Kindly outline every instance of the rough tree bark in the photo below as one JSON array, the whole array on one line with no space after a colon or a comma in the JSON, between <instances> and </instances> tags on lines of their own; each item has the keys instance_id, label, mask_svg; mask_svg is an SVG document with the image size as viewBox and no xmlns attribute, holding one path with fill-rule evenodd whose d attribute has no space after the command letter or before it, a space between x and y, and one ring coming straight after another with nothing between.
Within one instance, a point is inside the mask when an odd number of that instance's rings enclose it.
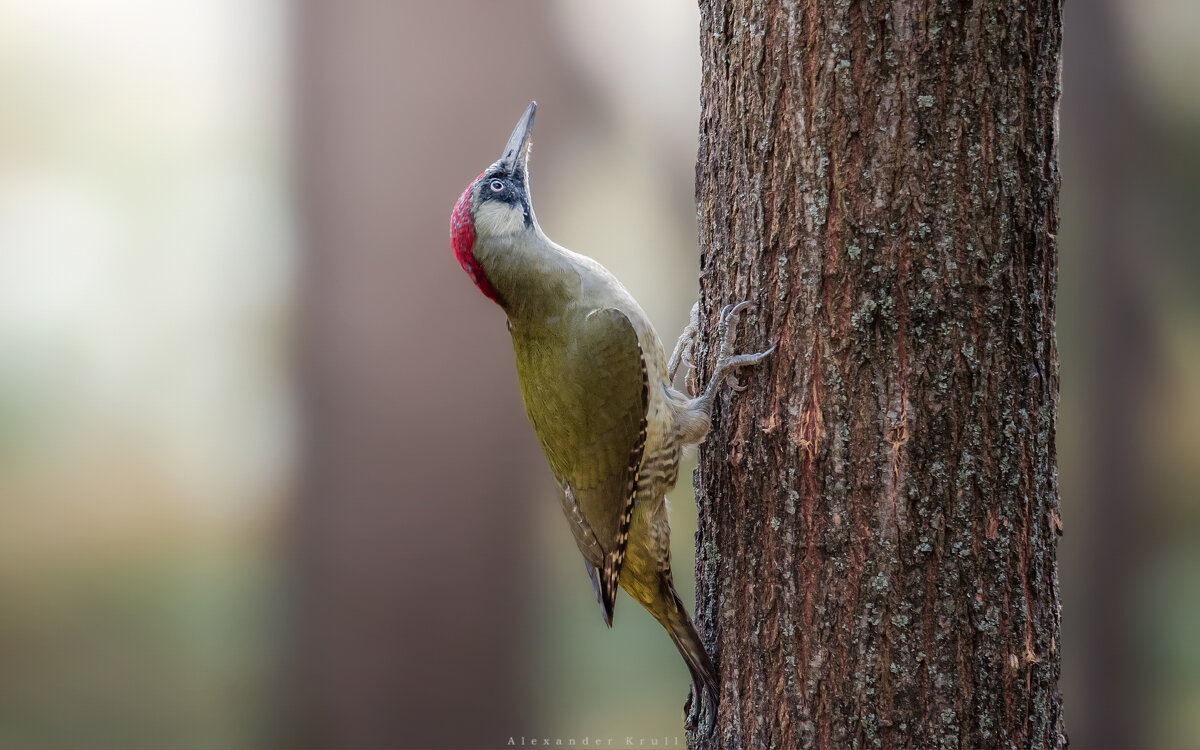
<instances>
[{"instance_id":1,"label":"rough tree bark","mask_svg":"<svg viewBox=\"0 0 1200 750\"><path fill-rule=\"evenodd\" d=\"M715 738L690 738L694 744L736 747L1048 747L1065 745L1059 689L1059 610L1055 555L1059 521L1055 456L1057 365L1054 319L1058 195L1057 138L1061 0L838 0L701 0L702 110L698 171L704 343L721 304L745 298L760 302L739 339L748 351L778 340L779 352L745 380L750 390L722 402L698 469L698 620L721 672L721 705ZM710 351L700 351L701 380L712 363Z\"/></svg>"}]
</instances>

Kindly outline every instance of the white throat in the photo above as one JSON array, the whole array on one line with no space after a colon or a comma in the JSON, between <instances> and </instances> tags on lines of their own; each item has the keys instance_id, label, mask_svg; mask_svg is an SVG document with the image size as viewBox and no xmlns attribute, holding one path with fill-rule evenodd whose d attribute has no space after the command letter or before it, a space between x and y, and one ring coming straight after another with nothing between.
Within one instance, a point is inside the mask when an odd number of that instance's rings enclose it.
<instances>
[{"instance_id":1,"label":"white throat","mask_svg":"<svg viewBox=\"0 0 1200 750\"><path fill-rule=\"evenodd\" d=\"M498 201L490 201L480 206L476 211L474 220L477 237L486 238L502 238L523 230L525 226L525 215L523 207Z\"/></svg>"}]
</instances>

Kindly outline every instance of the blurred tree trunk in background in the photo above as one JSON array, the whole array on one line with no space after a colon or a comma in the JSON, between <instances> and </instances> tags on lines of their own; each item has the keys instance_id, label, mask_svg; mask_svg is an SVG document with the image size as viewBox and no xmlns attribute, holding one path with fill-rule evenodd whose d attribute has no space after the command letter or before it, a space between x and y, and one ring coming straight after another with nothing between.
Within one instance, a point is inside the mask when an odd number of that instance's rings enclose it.
<instances>
[{"instance_id":1,"label":"blurred tree trunk in background","mask_svg":"<svg viewBox=\"0 0 1200 750\"><path fill-rule=\"evenodd\" d=\"M446 169L424 145L445 122L428 111L413 117L413 108L438 99L439 77L414 75L415 69L439 69L433 47L441 37L426 30L436 24L455 25L450 13L398 3L307 3L298 6L299 154L304 252L300 310L304 436L298 501L293 512L293 637L289 649L290 707L288 744L310 747L479 746L500 741L500 730L519 723L518 701L505 687L517 680L518 619L510 607L519 594L517 577L479 575L480 566L518 567L515 546L491 548L487 540L516 533L522 516L519 446L503 439L521 417L498 408L511 396L503 383L470 379L473 356L488 356L496 330L464 329L439 297L444 289L424 281L448 255L444 220L459 187L430 188L429 177ZM428 343L454 337L463 341L456 355ZM467 42L482 29L469 23L459 30ZM488 613L490 633L481 632L480 613ZM522 20L515 17L505 33L517 32Z\"/></svg>"},{"instance_id":2,"label":"blurred tree trunk in background","mask_svg":"<svg viewBox=\"0 0 1200 750\"><path fill-rule=\"evenodd\" d=\"M1068 37L1064 76L1069 86L1063 97L1064 128L1073 156L1074 182L1081 194L1073 202L1089 204L1096 220L1081 228L1084 260L1075 262L1082 278L1075 284L1084 289L1076 315L1084 320L1074 338L1085 351L1081 382L1085 415L1080 439L1088 479L1081 495L1087 507L1071 525L1072 543L1082 559L1072 592L1076 602L1074 626L1077 633L1068 660L1079 692L1068 700L1075 743L1082 747L1132 747L1145 738L1154 691L1136 652L1135 618L1125 614L1139 611L1137 584L1143 577L1152 517L1154 482L1146 474L1146 447L1157 442L1145 424L1149 394L1160 375L1162 357L1149 304L1147 275L1163 243L1154 206L1169 201L1144 174L1155 144L1164 140L1147 117L1131 72L1127 35L1121 33L1119 9L1113 0L1095 0L1067 6Z\"/></svg>"},{"instance_id":3,"label":"blurred tree trunk in background","mask_svg":"<svg viewBox=\"0 0 1200 750\"><path fill-rule=\"evenodd\" d=\"M722 695L716 738L692 742L731 747L1056 747L1065 744L1059 689L1059 601L1055 553L1060 530L1055 448L1057 373L1055 302L1058 207L1057 128L1061 32L1060 0L982 3L865 0L848 3L702 1L701 41L704 70L698 181L704 343L720 305L745 298L760 302L739 342L748 351L778 340L778 353L745 380L750 390L721 403L698 470L698 618L720 670ZM699 351L701 371L711 367L710 351Z\"/></svg>"},{"instance_id":4,"label":"blurred tree trunk in background","mask_svg":"<svg viewBox=\"0 0 1200 750\"><path fill-rule=\"evenodd\" d=\"M537 487L529 478L542 462L521 407L503 315L466 280L449 250L448 216L461 190L502 148L511 124L534 94L554 99L564 113L584 109L554 45L543 7L530 4L372 2L303 3L296 6L296 140L303 253L300 288L301 393L304 434L298 495L291 522L291 637L287 647L290 731L283 744L311 747L495 747L529 722L528 699L512 687L522 682L527 591L522 534L530 528ZM495 39L505 40L502 76L481 64ZM487 87L462 88L488 74ZM503 362L485 376L479 364Z\"/></svg>"}]
</instances>

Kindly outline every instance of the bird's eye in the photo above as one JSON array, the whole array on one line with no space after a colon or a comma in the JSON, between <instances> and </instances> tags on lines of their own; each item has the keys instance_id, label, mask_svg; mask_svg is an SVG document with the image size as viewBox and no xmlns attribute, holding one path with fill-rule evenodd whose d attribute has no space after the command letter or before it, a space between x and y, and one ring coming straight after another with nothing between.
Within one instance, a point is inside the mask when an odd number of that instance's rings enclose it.
<instances>
[{"instance_id":1,"label":"bird's eye","mask_svg":"<svg viewBox=\"0 0 1200 750\"><path fill-rule=\"evenodd\" d=\"M500 180L496 179L491 181L490 185L490 189L494 192L501 192L504 188L504 183Z\"/></svg>"}]
</instances>

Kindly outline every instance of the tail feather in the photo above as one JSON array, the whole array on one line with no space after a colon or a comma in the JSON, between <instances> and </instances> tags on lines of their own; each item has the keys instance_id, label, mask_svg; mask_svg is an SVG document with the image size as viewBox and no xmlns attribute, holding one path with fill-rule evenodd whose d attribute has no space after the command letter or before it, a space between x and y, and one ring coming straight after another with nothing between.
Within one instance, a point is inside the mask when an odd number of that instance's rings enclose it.
<instances>
[{"instance_id":1,"label":"tail feather","mask_svg":"<svg viewBox=\"0 0 1200 750\"><path fill-rule=\"evenodd\" d=\"M613 609L612 602L605 597L602 590L598 570L585 557L584 561L585 567L593 586L597 601L602 606L602 612L605 624L611 629L613 622Z\"/></svg>"},{"instance_id":2,"label":"tail feather","mask_svg":"<svg viewBox=\"0 0 1200 750\"><path fill-rule=\"evenodd\" d=\"M668 582L674 605L673 611L666 614L662 621L689 669L692 682L691 692L686 705L688 729L694 729L698 722L698 713L702 710L706 717L704 736L711 735L715 725L719 693L716 670L681 600Z\"/></svg>"}]
</instances>

